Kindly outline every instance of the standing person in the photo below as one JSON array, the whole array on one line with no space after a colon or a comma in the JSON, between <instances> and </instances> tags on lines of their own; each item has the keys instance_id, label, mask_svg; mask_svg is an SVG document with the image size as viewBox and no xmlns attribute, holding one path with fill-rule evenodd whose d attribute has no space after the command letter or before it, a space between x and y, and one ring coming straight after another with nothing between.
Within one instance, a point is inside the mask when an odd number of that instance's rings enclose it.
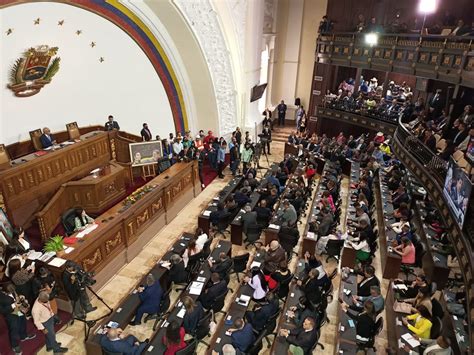
<instances>
[{"instance_id":1,"label":"standing person","mask_svg":"<svg viewBox=\"0 0 474 355\"><path fill-rule=\"evenodd\" d=\"M224 140L220 145L217 152L218 175L218 177L222 179L224 178L223 171L225 167L225 154L227 145Z\"/></svg>"},{"instance_id":2,"label":"standing person","mask_svg":"<svg viewBox=\"0 0 474 355\"><path fill-rule=\"evenodd\" d=\"M296 118L297 130L298 132L300 129L300 122L302 117L304 113L304 110L303 105L299 105L295 113Z\"/></svg>"},{"instance_id":3,"label":"standing person","mask_svg":"<svg viewBox=\"0 0 474 355\"><path fill-rule=\"evenodd\" d=\"M249 167L252 160L253 152L252 148L250 143L245 143L244 148L242 152L241 158L243 163L243 174L245 175Z\"/></svg>"},{"instance_id":4,"label":"standing person","mask_svg":"<svg viewBox=\"0 0 474 355\"><path fill-rule=\"evenodd\" d=\"M305 113L303 109L303 114L299 122L299 131L302 136L303 136L304 132L306 131L307 119L306 113Z\"/></svg>"},{"instance_id":5,"label":"standing person","mask_svg":"<svg viewBox=\"0 0 474 355\"><path fill-rule=\"evenodd\" d=\"M20 297L16 293L13 284L9 283L9 284L4 285L0 294L0 312L4 317L7 324L9 340L13 351L17 354L21 354L21 349L19 345L20 341L36 338L34 334L28 335L26 329L26 319L25 315L28 311L28 307L24 307L20 301Z\"/></svg>"},{"instance_id":6,"label":"standing person","mask_svg":"<svg viewBox=\"0 0 474 355\"><path fill-rule=\"evenodd\" d=\"M269 126L268 125L263 128L261 136L261 141L263 148L263 152L265 155L267 150L268 151L268 155L271 155L270 151L271 135L271 130Z\"/></svg>"},{"instance_id":7,"label":"standing person","mask_svg":"<svg viewBox=\"0 0 474 355\"><path fill-rule=\"evenodd\" d=\"M203 153L199 150L197 150L195 154L195 160L197 160L198 168L198 173L201 184L201 188L203 188L204 190L205 186L203 176L203 169L204 157Z\"/></svg>"},{"instance_id":8,"label":"standing person","mask_svg":"<svg viewBox=\"0 0 474 355\"><path fill-rule=\"evenodd\" d=\"M236 137L234 138L233 139L233 144L231 148L230 149L230 170L232 171L232 175L235 176L239 166L240 162L240 145L238 142Z\"/></svg>"},{"instance_id":9,"label":"standing person","mask_svg":"<svg viewBox=\"0 0 474 355\"><path fill-rule=\"evenodd\" d=\"M236 129L234 133L235 133L235 138L238 144L241 145L242 139L242 133L239 127L236 127Z\"/></svg>"},{"instance_id":10,"label":"standing person","mask_svg":"<svg viewBox=\"0 0 474 355\"><path fill-rule=\"evenodd\" d=\"M145 141L150 141L152 139L152 135L150 131L147 123L143 123L143 127L141 131L141 136L144 142Z\"/></svg>"},{"instance_id":11,"label":"standing person","mask_svg":"<svg viewBox=\"0 0 474 355\"><path fill-rule=\"evenodd\" d=\"M63 272L62 279L65 290L72 304L74 318L75 317L82 319L86 318L86 313L92 312L98 308L91 305L90 300L88 296L84 285L78 280L77 275L78 266L72 261L67 261L65 264L65 271Z\"/></svg>"},{"instance_id":12,"label":"standing person","mask_svg":"<svg viewBox=\"0 0 474 355\"><path fill-rule=\"evenodd\" d=\"M108 120L105 124L105 130L108 131L116 130L120 130L120 127L117 121L115 121L113 116L111 115L108 116Z\"/></svg>"},{"instance_id":13,"label":"standing person","mask_svg":"<svg viewBox=\"0 0 474 355\"><path fill-rule=\"evenodd\" d=\"M264 117L262 124L264 127L268 125L269 125L272 130L273 127L272 114L268 107L266 108L264 112L262 114Z\"/></svg>"},{"instance_id":14,"label":"standing person","mask_svg":"<svg viewBox=\"0 0 474 355\"><path fill-rule=\"evenodd\" d=\"M278 114L278 122L279 126L285 126L285 118L287 109L287 105L284 102L284 100L281 100L281 103L277 106Z\"/></svg>"},{"instance_id":15,"label":"standing person","mask_svg":"<svg viewBox=\"0 0 474 355\"><path fill-rule=\"evenodd\" d=\"M60 324L61 322L58 316L57 317L58 310L56 298L59 292L55 279L50 270L44 267L40 267L38 273L37 277L33 281L33 292L36 299L40 292L44 291L48 293L50 305L52 310L55 315L55 324Z\"/></svg>"},{"instance_id":16,"label":"standing person","mask_svg":"<svg viewBox=\"0 0 474 355\"><path fill-rule=\"evenodd\" d=\"M49 302L49 294L45 291L41 291L38 296L38 297L33 306L32 311L32 315L34 323L38 330L42 331L45 336L46 347L46 351L53 351L55 354L60 353L64 353L68 351L68 349L64 347L61 347L61 344L57 342L56 337L54 326L54 313Z\"/></svg>"}]
</instances>

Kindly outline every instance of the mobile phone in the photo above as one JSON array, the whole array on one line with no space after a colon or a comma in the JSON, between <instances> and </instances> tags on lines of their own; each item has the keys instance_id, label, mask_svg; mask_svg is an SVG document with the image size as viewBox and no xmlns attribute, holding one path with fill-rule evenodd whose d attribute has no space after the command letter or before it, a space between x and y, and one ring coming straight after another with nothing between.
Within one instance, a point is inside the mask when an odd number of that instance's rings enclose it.
<instances>
[{"instance_id":1,"label":"mobile phone","mask_svg":"<svg viewBox=\"0 0 474 355\"><path fill-rule=\"evenodd\" d=\"M354 328L355 326L355 324L353 320L351 318L350 320L349 318L348 323L351 328Z\"/></svg>"}]
</instances>

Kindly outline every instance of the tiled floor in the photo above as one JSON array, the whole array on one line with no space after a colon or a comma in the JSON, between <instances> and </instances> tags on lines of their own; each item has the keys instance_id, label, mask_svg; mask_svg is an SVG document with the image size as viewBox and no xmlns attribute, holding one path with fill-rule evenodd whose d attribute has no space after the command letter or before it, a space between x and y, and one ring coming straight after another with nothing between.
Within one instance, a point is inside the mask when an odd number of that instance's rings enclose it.
<instances>
[{"instance_id":1,"label":"tiled floor","mask_svg":"<svg viewBox=\"0 0 474 355\"><path fill-rule=\"evenodd\" d=\"M197 218L199 214L213 197L224 187L231 177L228 169L225 179L216 179L198 196L186 206L169 225L159 231L147 246L139 253L137 257L119 271L98 293L111 307L116 307L121 298L131 292L136 284L142 277L167 250L173 244L174 240L184 232L193 232L197 225ZM86 354L84 343L84 329L82 323L76 322L72 325L67 326L56 336L61 343L69 348L69 354ZM337 332L337 296L328 308L328 316L331 322L324 326L321 335L320 342L324 344L326 353L334 353L335 343L335 336ZM146 324L126 328L125 332L135 335L142 340L151 336L153 321ZM270 165L273 161L280 161L283 156L283 143L272 142L272 155L268 156ZM87 316L94 320L107 312L106 307L93 298L92 303L99 308ZM386 340L386 334L382 333L379 340L379 353L385 348ZM246 252L244 248L233 246L233 256ZM377 275L381 278L380 260L378 256L374 263L377 271ZM326 266L327 271L331 272L338 265L332 260ZM234 289L238 287L237 280L233 277L229 286ZM347 181L343 180L343 193L347 196ZM204 354L205 346L201 346L197 349L199 354ZM177 293L172 291L172 303L177 299ZM339 276L335 281L335 295L339 284ZM262 158L261 163L263 167L267 167L266 159ZM43 355L48 354L44 347L38 354ZM269 350L265 347L261 354L270 354ZM301 234L304 230L305 223L299 226ZM230 292L226 304L226 309L232 296ZM292 258L294 263L291 267L295 267L296 258ZM318 348L315 353L323 352ZM386 284L382 292L386 293ZM347 202L347 197L342 200Z\"/></svg>"}]
</instances>

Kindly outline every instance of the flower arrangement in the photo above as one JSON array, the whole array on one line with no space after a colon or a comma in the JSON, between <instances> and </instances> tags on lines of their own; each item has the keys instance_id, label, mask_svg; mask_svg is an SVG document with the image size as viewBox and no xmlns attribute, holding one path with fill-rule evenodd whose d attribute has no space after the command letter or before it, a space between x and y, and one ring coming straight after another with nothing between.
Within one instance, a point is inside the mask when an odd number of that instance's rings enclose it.
<instances>
[{"instance_id":1,"label":"flower arrangement","mask_svg":"<svg viewBox=\"0 0 474 355\"><path fill-rule=\"evenodd\" d=\"M128 207L132 205L142 198L144 196L155 189L156 185L146 185L136 190L131 194L123 201L123 205Z\"/></svg>"}]
</instances>

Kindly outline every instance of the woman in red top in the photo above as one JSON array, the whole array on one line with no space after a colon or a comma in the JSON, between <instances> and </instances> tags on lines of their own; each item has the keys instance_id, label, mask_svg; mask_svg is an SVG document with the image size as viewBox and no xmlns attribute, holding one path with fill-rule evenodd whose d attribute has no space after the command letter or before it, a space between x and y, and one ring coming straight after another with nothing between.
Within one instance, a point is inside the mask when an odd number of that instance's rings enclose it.
<instances>
[{"instance_id":1,"label":"woman in red top","mask_svg":"<svg viewBox=\"0 0 474 355\"><path fill-rule=\"evenodd\" d=\"M336 210L336 208L334 204L333 199L329 191L325 190L322 195L322 197L320 203L320 209L329 208L330 208L333 214Z\"/></svg>"},{"instance_id":2,"label":"woman in red top","mask_svg":"<svg viewBox=\"0 0 474 355\"><path fill-rule=\"evenodd\" d=\"M306 177L308 181L308 185L311 182L316 173L316 171L313 166L314 165L310 164L309 165L306 169Z\"/></svg>"},{"instance_id":3,"label":"woman in red top","mask_svg":"<svg viewBox=\"0 0 474 355\"><path fill-rule=\"evenodd\" d=\"M186 344L184 340L185 332L184 328L179 325L176 321L171 321L166 330L166 333L162 340L163 344L167 347L164 355L174 355L178 351L186 347Z\"/></svg>"},{"instance_id":4,"label":"woman in red top","mask_svg":"<svg viewBox=\"0 0 474 355\"><path fill-rule=\"evenodd\" d=\"M272 291L278 286L278 282L274 279L271 276L271 272L264 268L263 273L264 273L264 277L267 282L268 286L270 291Z\"/></svg>"}]
</instances>

